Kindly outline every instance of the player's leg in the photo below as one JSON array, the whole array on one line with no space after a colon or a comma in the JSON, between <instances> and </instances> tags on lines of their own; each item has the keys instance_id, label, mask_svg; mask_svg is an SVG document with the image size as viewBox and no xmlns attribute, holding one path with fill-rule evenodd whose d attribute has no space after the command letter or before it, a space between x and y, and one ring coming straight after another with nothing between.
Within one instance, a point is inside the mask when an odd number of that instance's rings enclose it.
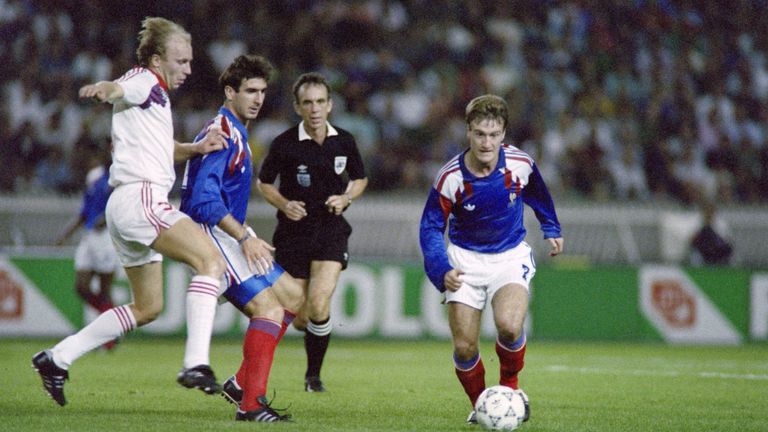
<instances>
[{"instance_id":1,"label":"player's leg","mask_svg":"<svg viewBox=\"0 0 768 432\"><path fill-rule=\"evenodd\" d=\"M488 294L490 298L494 316L494 320L498 334L495 349L499 358L500 376L499 384L519 390L518 375L523 368L526 349L526 336L524 330L524 322L528 311L530 282L535 275L536 269L530 246L524 242L506 253L508 259L494 263L492 271L495 276L489 285ZM527 396L521 391L525 404L525 411L524 422L530 418L530 408Z\"/></svg>"},{"instance_id":2,"label":"player's leg","mask_svg":"<svg viewBox=\"0 0 768 432\"><path fill-rule=\"evenodd\" d=\"M287 329L296 318L305 303L307 281L294 278L288 273L284 272L272 286L271 290L277 298L284 310L284 315L280 334L278 340L279 341L285 333Z\"/></svg>"},{"instance_id":3,"label":"player's leg","mask_svg":"<svg viewBox=\"0 0 768 432\"><path fill-rule=\"evenodd\" d=\"M103 344L122 336L129 331L153 321L163 309L162 272L161 262L152 262L143 265L126 268L126 273L128 277L132 292L133 303L108 310L100 315L91 323L75 334L63 340L52 349L56 363L66 368L82 355Z\"/></svg>"},{"instance_id":4,"label":"player's leg","mask_svg":"<svg viewBox=\"0 0 768 432\"><path fill-rule=\"evenodd\" d=\"M76 270L75 277L75 289L79 297L89 305L103 313L103 310L99 310L99 305L98 296L91 291L91 282L96 273L92 270Z\"/></svg>"},{"instance_id":5,"label":"player's leg","mask_svg":"<svg viewBox=\"0 0 768 432\"><path fill-rule=\"evenodd\" d=\"M112 294L111 296L112 289L112 285L114 278L114 272L106 272L104 273L97 273L96 276L98 280L99 292L96 294L97 298L97 304L96 308L101 312L105 311L113 307Z\"/></svg>"},{"instance_id":6,"label":"player's leg","mask_svg":"<svg viewBox=\"0 0 768 432\"><path fill-rule=\"evenodd\" d=\"M274 356L274 352L282 332L281 323L284 319L283 306L270 287L287 274L277 265L274 270L266 275L258 276L254 275L239 283L234 281L224 293L224 297L251 319L243 341L243 360L236 376L228 379L223 386L222 393L225 398L238 405L237 420L269 422L288 420L288 416L282 416L271 409L266 399L267 383ZM237 264L230 260L234 269L239 268Z\"/></svg>"},{"instance_id":7,"label":"player's leg","mask_svg":"<svg viewBox=\"0 0 768 432\"><path fill-rule=\"evenodd\" d=\"M485 369L479 351L479 340L481 316L482 310L457 302L448 302L448 316L453 342L453 357L456 374L473 408L478 397L485 388Z\"/></svg>"},{"instance_id":8,"label":"player's leg","mask_svg":"<svg viewBox=\"0 0 768 432\"><path fill-rule=\"evenodd\" d=\"M495 293L491 302L493 310L494 320L498 334L495 348L500 361L500 384L516 389L518 388L518 374L523 367L526 344L526 338L523 326L528 307L528 291L524 286L512 283L504 286Z\"/></svg>"},{"instance_id":9,"label":"player's leg","mask_svg":"<svg viewBox=\"0 0 768 432\"><path fill-rule=\"evenodd\" d=\"M283 310L282 306L270 289L265 289L250 301L243 310L251 318L245 335L243 347L244 379L238 381L243 390L243 397L240 406L238 419L246 419L245 413L261 410L268 407L264 406L263 399L266 394L268 379L272 364L275 350L281 330L281 323L283 319Z\"/></svg>"},{"instance_id":10,"label":"player's leg","mask_svg":"<svg viewBox=\"0 0 768 432\"><path fill-rule=\"evenodd\" d=\"M320 378L322 365L330 342L332 327L330 312L330 305L332 296L335 290L342 267L342 263L335 261L312 261L310 268L310 274L305 305L305 312L308 319L305 335L305 348L307 356L307 368L305 374L305 390L309 392L322 392L326 390Z\"/></svg>"},{"instance_id":11,"label":"player's leg","mask_svg":"<svg viewBox=\"0 0 768 432\"><path fill-rule=\"evenodd\" d=\"M281 340L288 328L294 320L298 311L304 303L304 294L305 290L300 281L290 276L287 272L283 272L275 282L270 289L281 305L283 309L283 316L280 330L277 339L277 344ZM242 399L242 390L240 384L245 382L247 364L245 358L236 374L225 381L222 387L222 392L225 398L231 402L239 405ZM237 300L231 299L232 303L237 305ZM249 316L254 316L245 310L242 310ZM230 296L230 289L225 295Z\"/></svg>"},{"instance_id":12,"label":"player's leg","mask_svg":"<svg viewBox=\"0 0 768 432\"><path fill-rule=\"evenodd\" d=\"M95 231L94 251L93 253L96 264L94 268L99 282L99 290L97 294L100 311L104 311L113 307L112 292L112 286L116 271L122 271L122 267L108 230L104 229Z\"/></svg>"},{"instance_id":13,"label":"player's leg","mask_svg":"<svg viewBox=\"0 0 768 432\"><path fill-rule=\"evenodd\" d=\"M120 306L103 312L92 322L76 333L64 339L49 350L41 351L33 357L33 366L41 375L45 388L54 400L62 406L67 403L63 391L64 382L68 377L68 369L75 360L99 346L114 340L139 326L152 321L160 312L163 306L162 279L162 269L159 261L125 269L131 286L134 300L133 304Z\"/></svg>"},{"instance_id":14,"label":"player's leg","mask_svg":"<svg viewBox=\"0 0 768 432\"><path fill-rule=\"evenodd\" d=\"M222 257L209 238L198 225L186 216L178 220L169 228L161 231L152 246L155 250L172 259L190 265L195 272L188 287L186 295L187 335L183 367L176 380L185 387L198 388L208 394L218 393L220 388L210 367L210 341L213 325L221 276L226 268Z\"/></svg>"},{"instance_id":15,"label":"player's leg","mask_svg":"<svg viewBox=\"0 0 768 432\"><path fill-rule=\"evenodd\" d=\"M74 258L75 272L75 289L79 297L89 305L101 312L105 311L99 308L99 300L97 295L92 292L91 283L97 272L96 272L99 261L97 254L94 253L98 235L92 231L86 231L79 243L76 249Z\"/></svg>"},{"instance_id":16,"label":"player's leg","mask_svg":"<svg viewBox=\"0 0 768 432\"><path fill-rule=\"evenodd\" d=\"M309 278L294 278L298 283L302 290L301 298L303 299L301 306L297 310L296 316L294 318L293 324L294 328L305 333L307 325L309 321L307 305L306 303L308 294Z\"/></svg>"}]
</instances>

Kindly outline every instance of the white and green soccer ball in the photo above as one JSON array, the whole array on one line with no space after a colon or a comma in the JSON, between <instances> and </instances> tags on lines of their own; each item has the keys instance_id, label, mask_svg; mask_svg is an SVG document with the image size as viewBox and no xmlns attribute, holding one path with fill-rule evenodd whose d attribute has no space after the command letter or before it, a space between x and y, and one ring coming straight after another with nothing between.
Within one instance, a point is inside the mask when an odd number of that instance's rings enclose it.
<instances>
[{"instance_id":1,"label":"white and green soccer ball","mask_svg":"<svg viewBox=\"0 0 768 432\"><path fill-rule=\"evenodd\" d=\"M511 431L517 429L523 422L525 411L524 399L518 390L513 390L512 388L500 385L496 385L485 389L478 398L475 405L477 423L487 430L494 430Z\"/></svg>"}]
</instances>

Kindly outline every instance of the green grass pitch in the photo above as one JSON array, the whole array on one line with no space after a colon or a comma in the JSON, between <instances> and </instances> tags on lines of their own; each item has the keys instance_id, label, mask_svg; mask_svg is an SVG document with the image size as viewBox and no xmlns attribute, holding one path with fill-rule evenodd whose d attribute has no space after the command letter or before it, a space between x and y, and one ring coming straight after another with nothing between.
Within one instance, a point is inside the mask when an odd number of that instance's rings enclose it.
<instances>
[{"instance_id":1,"label":"green grass pitch","mask_svg":"<svg viewBox=\"0 0 768 432\"><path fill-rule=\"evenodd\" d=\"M453 372L450 341L374 341L332 340L322 376L329 391L323 394L307 394L302 389L305 360L300 338L288 338L278 347L270 381L269 397L276 391L275 407L288 407L295 423L270 425L234 422L234 407L219 396L206 396L201 391L184 389L174 382L181 363L184 343L181 339L130 337L111 353L95 351L80 359L70 370L71 379L64 388L69 404L61 408L45 395L39 378L30 365L31 355L55 342L50 340L0 340L0 431L205 431L209 430L334 431L479 431L480 427L463 424L470 407ZM762 344L739 347L676 347L652 344L594 343L560 343L530 340L520 383L531 399L532 417L519 431L698 431L768 431L768 346ZM214 338L211 362L221 381L236 370L241 356L240 340ZM498 379L498 369L492 341L484 341L481 347L489 386Z\"/></svg>"}]
</instances>

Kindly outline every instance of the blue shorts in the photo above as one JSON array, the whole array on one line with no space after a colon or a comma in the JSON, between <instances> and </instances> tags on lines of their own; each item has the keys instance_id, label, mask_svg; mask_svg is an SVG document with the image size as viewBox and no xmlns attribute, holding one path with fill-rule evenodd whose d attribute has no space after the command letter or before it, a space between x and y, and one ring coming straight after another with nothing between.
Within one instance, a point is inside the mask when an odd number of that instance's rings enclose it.
<instances>
[{"instance_id":1,"label":"blue shorts","mask_svg":"<svg viewBox=\"0 0 768 432\"><path fill-rule=\"evenodd\" d=\"M223 294L226 299L240 310L242 311L245 306L257 295L262 291L272 286L280 277L286 271L275 262L273 270L265 275L254 275L238 284L231 278L232 282L228 288Z\"/></svg>"}]
</instances>

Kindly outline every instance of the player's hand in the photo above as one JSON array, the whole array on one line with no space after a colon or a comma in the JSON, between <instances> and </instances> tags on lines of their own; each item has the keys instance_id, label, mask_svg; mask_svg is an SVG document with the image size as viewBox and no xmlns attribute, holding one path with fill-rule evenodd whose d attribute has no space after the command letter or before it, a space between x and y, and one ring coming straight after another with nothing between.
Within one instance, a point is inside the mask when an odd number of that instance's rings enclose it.
<instances>
[{"instance_id":1,"label":"player's hand","mask_svg":"<svg viewBox=\"0 0 768 432\"><path fill-rule=\"evenodd\" d=\"M328 210L328 212L337 215L341 215L346 208L351 204L351 200L350 200L348 195L344 194L342 195L332 195L325 201L325 205Z\"/></svg>"},{"instance_id":2,"label":"player's hand","mask_svg":"<svg viewBox=\"0 0 768 432\"><path fill-rule=\"evenodd\" d=\"M564 239L561 237L557 238L549 238L546 240L550 243L551 247L549 254L551 256L555 256L559 254L563 251Z\"/></svg>"},{"instance_id":3,"label":"player's hand","mask_svg":"<svg viewBox=\"0 0 768 432\"><path fill-rule=\"evenodd\" d=\"M228 147L227 136L219 126L212 126L208 131L203 139L195 143L197 153L202 154L208 154Z\"/></svg>"},{"instance_id":4,"label":"player's hand","mask_svg":"<svg viewBox=\"0 0 768 432\"><path fill-rule=\"evenodd\" d=\"M298 221L302 219L307 216L307 212L303 201L289 201L284 207L283 211L290 220L294 221Z\"/></svg>"},{"instance_id":5,"label":"player's hand","mask_svg":"<svg viewBox=\"0 0 768 432\"><path fill-rule=\"evenodd\" d=\"M259 238L252 236L243 242L241 246L249 266L256 274L263 275L269 273L274 267L274 261L271 253L276 249L265 241Z\"/></svg>"},{"instance_id":6,"label":"player's hand","mask_svg":"<svg viewBox=\"0 0 768 432\"><path fill-rule=\"evenodd\" d=\"M458 290L461 286L464 280L460 277L465 273L463 271L456 269L452 269L444 274L444 284L447 290L454 292Z\"/></svg>"},{"instance_id":7,"label":"player's hand","mask_svg":"<svg viewBox=\"0 0 768 432\"><path fill-rule=\"evenodd\" d=\"M80 98L87 99L94 99L100 102L105 102L107 99L107 94L106 89L102 86L98 84L89 84L80 88L78 94Z\"/></svg>"}]
</instances>

